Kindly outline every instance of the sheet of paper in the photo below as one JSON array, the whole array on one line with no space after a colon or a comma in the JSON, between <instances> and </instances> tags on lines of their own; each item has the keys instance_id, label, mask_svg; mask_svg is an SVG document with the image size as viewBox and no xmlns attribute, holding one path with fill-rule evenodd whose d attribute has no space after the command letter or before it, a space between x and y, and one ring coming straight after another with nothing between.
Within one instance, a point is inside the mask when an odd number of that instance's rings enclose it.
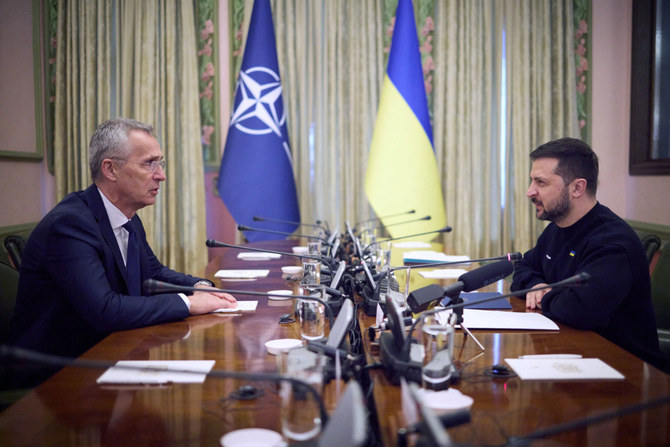
<instances>
[{"instance_id":1,"label":"sheet of paper","mask_svg":"<svg viewBox=\"0 0 670 447\"><path fill-rule=\"evenodd\" d=\"M614 380L623 380L624 376L601 360L596 358L564 359L529 359L507 358L505 360L519 377L523 380L593 380L597 379Z\"/></svg>"},{"instance_id":2,"label":"sheet of paper","mask_svg":"<svg viewBox=\"0 0 670 447\"><path fill-rule=\"evenodd\" d=\"M97 380L97 384L156 384L179 383L203 383L207 373L212 370L215 360L187 361L155 360L157 361L120 361L113 367L104 372Z\"/></svg>"},{"instance_id":3,"label":"sheet of paper","mask_svg":"<svg viewBox=\"0 0 670 447\"><path fill-rule=\"evenodd\" d=\"M465 308L463 314L463 323L469 329L513 330L559 330L558 326L550 319L538 313L531 313L470 309ZM445 321L448 317L448 312L443 312L438 314L438 318Z\"/></svg>"},{"instance_id":4,"label":"sheet of paper","mask_svg":"<svg viewBox=\"0 0 670 447\"><path fill-rule=\"evenodd\" d=\"M243 311L255 311L257 306L258 302L257 300L246 300L237 302L237 307L233 308L220 308L212 312L233 313Z\"/></svg>"},{"instance_id":5,"label":"sheet of paper","mask_svg":"<svg viewBox=\"0 0 670 447\"><path fill-rule=\"evenodd\" d=\"M436 269L432 270L427 270L429 271L421 270L420 269L419 274L425 278L436 279L455 279L461 276L462 274L467 273L467 270L461 269Z\"/></svg>"},{"instance_id":6,"label":"sheet of paper","mask_svg":"<svg viewBox=\"0 0 670 447\"><path fill-rule=\"evenodd\" d=\"M282 256L277 253L250 252L242 252L237 255L237 259L248 260L263 260L278 259Z\"/></svg>"},{"instance_id":7,"label":"sheet of paper","mask_svg":"<svg viewBox=\"0 0 670 447\"><path fill-rule=\"evenodd\" d=\"M219 278L228 279L248 279L253 278L266 277L269 273L269 269L261 269L259 270L220 270L216 272L214 276Z\"/></svg>"},{"instance_id":8,"label":"sheet of paper","mask_svg":"<svg viewBox=\"0 0 670 447\"><path fill-rule=\"evenodd\" d=\"M431 244L426 242L416 241L402 241L400 242L394 242L391 244L395 247L400 248L430 248Z\"/></svg>"},{"instance_id":9,"label":"sheet of paper","mask_svg":"<svg viewBox=\"0 0 670 447\"><path fill-rule=\"evenodd\" d=\"M468 261L470 257L462 255L447 255L445 253L427 250L420 250L416 251L410 251L403 253L403 258L404 262L417 263L445 262Z\"/></svg>"}]
</instances>

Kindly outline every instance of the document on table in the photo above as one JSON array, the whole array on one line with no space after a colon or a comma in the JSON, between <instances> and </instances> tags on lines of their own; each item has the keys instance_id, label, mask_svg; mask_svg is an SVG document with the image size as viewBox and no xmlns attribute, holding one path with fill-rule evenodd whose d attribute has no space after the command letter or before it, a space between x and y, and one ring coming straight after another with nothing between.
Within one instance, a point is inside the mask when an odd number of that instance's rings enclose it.
<instances>
[{"instance_id":1,"label":"document on table","mask_svg":"<svg viewBox=\"0 0 670 447\"><path fill-rule=\"evenodd\" d=\"M611 380L623 380L624 376L601 360L596 358L572 358L574 359L560 358L523 359L517 358L506 358L505 360L519 377L523 380L594 380L598 379Z\"/></svg>"},{"instance_id":2,"label":"document on table","mask_svg":"<svg viewBox=\"0 0 670 447\"><path fill-rule=\"evenodd\" d=\"M248 260L262 260L279 259L282 255L277 253L255 252L242 252L237 255L237 259Z\"/></svg>"},{"instance_id":3,"label":"document on table","mask_svg":"<svg viewBox=\"0 0 670 447\"><path fill-rule=\"evenodd\" d=\"M243 300L245 301L238 300L236 308L221 308L213 311L213 312L224 313L233 313L243 311L256 311L258 300Z\"/></svg>"},{"instance_id":4,"label":"document on table","mask_svg":"<svg viewBox=\"0 0 670 447\"><path fill-rule=\"evenodd\" d=\"M262 277L266 277L269 273L269 269L259 269L257 270L220 270L216 272L214 276L219 278L226 279L252 279Z\"/></svg>"},{"instance_id":5,"label":"document on table","mask_svg":"<svg viewBox=\"0 0 670 447\"><path fill-rule=\"evenodd\" d=\"M461 269L446 269L437 269L426 271L420 271L419 274L425 278L436 279L455 279L468 272L467 270Z\"/></svg>"},{"instance_id":6,"label":"document on table","mask_svg":"<svg viewBox=\"0 0 670 447\"><path fill-rule=\"evenodd\" d=\"M97 380L97 384L156 384L179 383L203 383L207 375L211 370L215 362L214 360L181 361L161 360L156 360L152 361L118 361L115 366L110 368L101 375Z\"/></svg>"},{"instance_id":7,"label":"document on table","mask_svg":"<svg viewBox=\"0 0 670 447\"><path fill-rule=\"evenodd\" d=\"M469 261L470 257L463 255L447 255L445 253L427 250L420 250L416 251L410 251L403 253L403 258L404 262L409 263L453 262L464 261Z\"/></svg>"},{"instance_id":8,"label":"document on table","mask_svg":"<svg viewBox=\"0 0 670 447\"><path fill-rule=\"evenodd\" d=\"M550 319L538 313L531 313L469 309L465 308L463 314L463 324L469 329L515 330L559 330L558 326ZM438 314L438 318L445 321L448 315L447 311Z\"/></svg>"}]
</instances>

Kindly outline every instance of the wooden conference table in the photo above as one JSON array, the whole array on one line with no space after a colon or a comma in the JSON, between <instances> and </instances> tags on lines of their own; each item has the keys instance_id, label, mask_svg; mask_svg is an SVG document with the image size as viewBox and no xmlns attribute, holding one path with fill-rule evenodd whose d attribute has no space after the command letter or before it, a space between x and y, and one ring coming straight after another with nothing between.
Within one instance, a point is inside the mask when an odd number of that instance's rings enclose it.
<instances>
[{"instance_id":1,"label":"wooden conference table","mask_svg":"<svg viewBox=\"0 0 670 447\"><path fill-rule=\"evenodd\" d=\"M536 430L650 401L670 394L670 377L648 365L594 333L561 326L559 332L505 331L473 331L486 349L482 355L474 342L457 334L454 359L465 364L460 382L453 387L474 398L471 423L447 430L454 441L468 445L503 445L510 436L522 436ZM103 370L66 367L0 415L0 446L24 445L61 446L135 445L208 446L219 445L220 436L235 429L257 427L280 431L279 404L276 384L271 382L252 382L263 395L252 400L237 400L231 396L242 386L252 381L208 377L203 384L132 387L105 387L95 384ZM257 311L240 315L209 314L167 324L114 333L84 354L81 358L111 361L124 360L216 360L215 370L275 373L276 359L265 351L264 343L272 339L301 337L298 324L278 324L279 315L292 311L291 301L272 301L260 296ZM531 445L618 446L645 445L670 445L670 407L666 405L594 424L535 442ZM493 378L484 374L491 365L520 354L572 353L599 358L626 376L622 381L522 381L517 378ZM281 277L280 266L298 263L294 258L255 262L237 260L238 249L221 249L221 255L208 265L206 275L211 278L219 268L270 268L268 277L252 281L217 281L217 286L232 289L263 291L288 288ZM381 370L372 370L371 375L378 424L377 435L381 445L396 445L398 429L407 425L401 409L400 388L389 383ZM294 240L253 245L285 251L298 244ZM326 391L326 405L331 410L336 404L336 385L331 383ZM359 322L363 330L374 324L374 318L360 313ZM514 311L524 311L521 299L512 300ZM371 361L374 347L366 337L365 346Z\"/></svg>"}]
</instances>

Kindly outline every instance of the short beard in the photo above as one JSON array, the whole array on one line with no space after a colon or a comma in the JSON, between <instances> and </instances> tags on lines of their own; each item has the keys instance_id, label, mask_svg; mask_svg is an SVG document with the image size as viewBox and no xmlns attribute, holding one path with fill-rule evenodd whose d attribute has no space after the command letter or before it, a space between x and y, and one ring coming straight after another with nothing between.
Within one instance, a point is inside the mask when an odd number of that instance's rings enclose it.
<instances>
[{"instance_id":1,"label":"short beard","mask_svg":"<svg viewBox=\"0 0 670 447\"><path fill-rule=\"evenodd\" d=\"M539 219L554 222L563 218L569 213L570 209L570 203L568 187L566 185L563 190L559 200L552 209L548 209L545 207L542 213L536 217Z\"/></svg>"}]
</instances>

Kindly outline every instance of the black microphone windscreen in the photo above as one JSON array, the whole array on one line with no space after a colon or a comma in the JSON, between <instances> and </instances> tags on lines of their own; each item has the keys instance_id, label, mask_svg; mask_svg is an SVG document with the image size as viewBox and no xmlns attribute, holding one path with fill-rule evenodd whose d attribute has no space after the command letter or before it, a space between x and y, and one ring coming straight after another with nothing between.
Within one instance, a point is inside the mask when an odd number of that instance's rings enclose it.
<instances>
[{"instance_id":1,"label":"black microphone windscreen","mask_svg":"<svg viewBox=\"0 0 670 447\"><path fill-rule=\"evenodd\" d=\"M408 295L407 304L409 306L413 313L418 313L427 309L430 304L440 299L444 296L444 292L443 288L436 284L432 284L415 290Z\"/></svg>"},{"instance_id":2,"label":"black microphone windscreen","mask_svg":"<svg viewBox=\"0 0 670 447\"><path fill-rule=\"evenodd\" d=\"M466 273L459 277L459 281L463 282L464 284L463 290L467 292L479 289L499 280L504 278L513 272L514 266L512 262L504 260L488 264Z\"/></svg>"},{"instance_id":3,"label":"black microphone windscreen","mask_svg":"<svg viewBox=\"0 0 670 447\"><path fill-rule=\"evenodd\" d=\"M209 238L206 242L206 246L211 248L215 248L220 246L218 242L214 240L210 239Z\"/></svg>"},{"instance_id":4,"label":"black microphone windscreen","mask_svg":"<svg viewBox=\"0 0 670 447\"><path fill-rule=\"evenodd\" d=\"M149 294L168 293L178 293L187 292L192 288L177 285L153 279L148 279L143 282L143 288L145 292Z\"/></svg>"}]
</instances>

